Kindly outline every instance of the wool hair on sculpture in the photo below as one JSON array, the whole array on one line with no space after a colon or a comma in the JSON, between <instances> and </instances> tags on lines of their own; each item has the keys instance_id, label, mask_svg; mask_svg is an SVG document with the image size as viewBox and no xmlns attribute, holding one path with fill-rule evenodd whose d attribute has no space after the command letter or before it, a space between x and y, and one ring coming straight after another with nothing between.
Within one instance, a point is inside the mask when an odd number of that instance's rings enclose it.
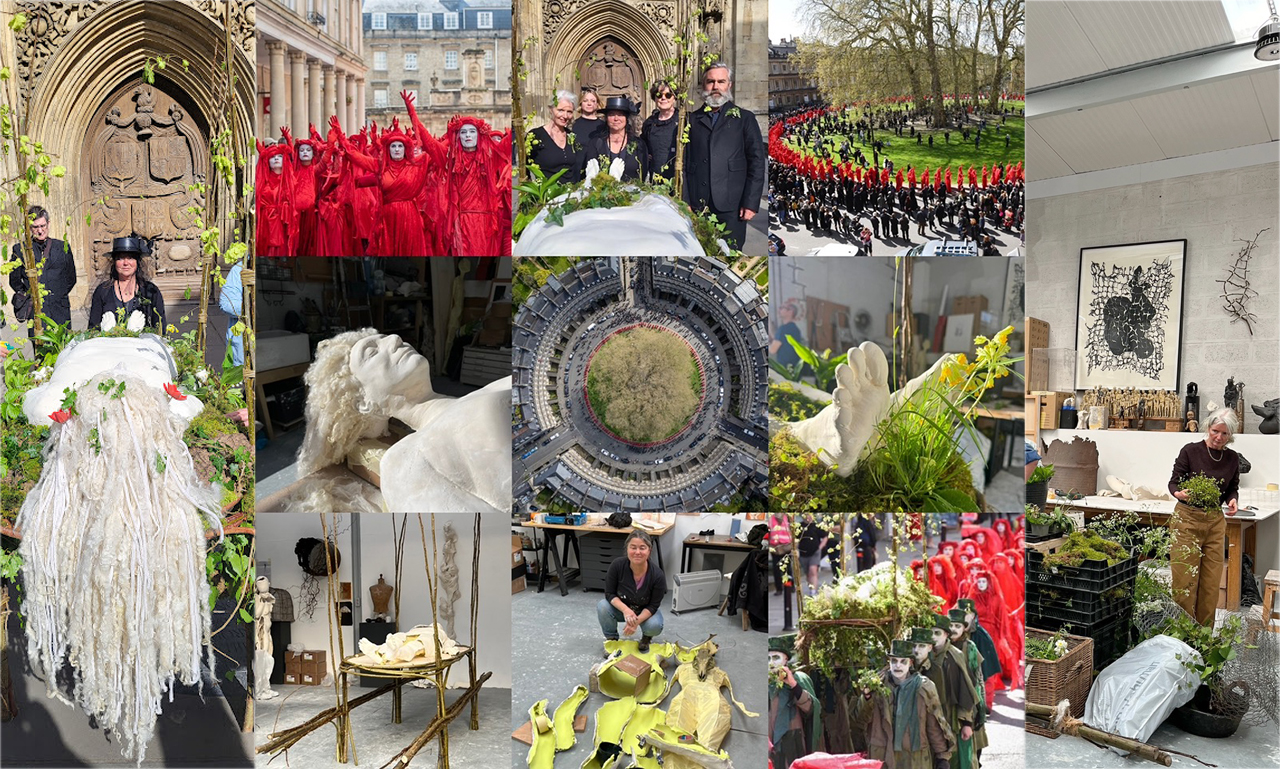
<instances>
[{"instance_id":1,"label":"wool hair on sculpture","mask_svg":"<svg viewBox=\"0 0 1280 769\"><path fill-rule=\"evenodd\" d=\"M121 368L96 375L80 388L70 417L53 425L45 448L43 473L22 504L16 523L22 534L25 627L31 667L46 681L49 696L73 704L58 688L58 675L67 659L74 668L73 702L117 738L123 755L141 764L153 734L163 695L178 680L189 685L201 682L201 647L210 641L209 587L205 570L206 525L221 533L218 489L198 477L183 439L186 420L169 410L169 395ZM207 664L213 668L211 644Z\"/></svg>"}]
</instances>

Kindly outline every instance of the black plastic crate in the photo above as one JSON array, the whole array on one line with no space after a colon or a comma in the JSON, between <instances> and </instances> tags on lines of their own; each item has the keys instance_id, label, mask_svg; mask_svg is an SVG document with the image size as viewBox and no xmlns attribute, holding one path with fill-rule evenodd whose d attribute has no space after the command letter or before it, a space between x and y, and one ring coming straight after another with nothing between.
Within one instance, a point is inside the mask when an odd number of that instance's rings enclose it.
<instances>
[{"instance_id":1,"label":"black plastic crate","mask_svg":"<svg viewBox=\"0 0 1280 769\"><path fill-rule=\"evenodd\" d=\"M1136 579L1138 560L1135 555L1111 567L1103 561L1087 561L1077 567L1059 567L1053 570L1048 569L1043 565L1044 555L1037 550L1028 548L1026 552L1027 569L1026 574L1027 585L1054 586L1089 592L1100 593L1118 587L1132 587Z\"/></svg>"},{"instance_id":2,"label":"black plastic crate","mask_svg":"<svg viewBox=\"0 0 1280 769\"><path fill-rule=\"evenodd\" d=\"M1099 593L1073 590L1068 588L1027 584L1026 611L1029 624L1040 627L1037 621L1043 619L1055 620L1083 627L1094 627L1122 613L1132 611L1132 592L1123 588L1115 588Z\"/></svg>"},{"instance_id":3,"label":"black plastic crate","mask_svg":"<svg viewBox=\"0 0 1280 769\"><path fill-rule=\"evenodd\" d=\"M1092 629L1088 635L1094 640L1094 670L1101 670L1118 659L1132 647L1132 611L1130 610Z\"/></svg>"}]
</instances>

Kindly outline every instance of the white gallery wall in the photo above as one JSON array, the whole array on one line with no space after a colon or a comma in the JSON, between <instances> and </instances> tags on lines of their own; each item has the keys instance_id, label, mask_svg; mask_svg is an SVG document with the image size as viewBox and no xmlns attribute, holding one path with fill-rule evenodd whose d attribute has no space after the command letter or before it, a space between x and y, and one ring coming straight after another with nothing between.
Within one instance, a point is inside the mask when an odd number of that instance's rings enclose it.
<instances>
[{"instance_id":1,"label":"white gallery wall","mask_svg":"<svg viewBox=\"0 0 1280 769\"><path fill-rule=\"evenodd\" d=\"M1184 394L1188 381L1198 383L1202 410L1211 399L1221 405L1227 377L1246 383L1245 433L1256 433L1260 420L1248 406L1280 396L1280 367L1277 356L1280 340L1280 220L1280 164L1266 163L1028 200L1028 217L1027 314L1050 323L1050 348L1075 348L1080 254L1081 248L1153 241L1187 239L1186 251L1179 392ZM1244 323L1232 321L1222 308L1221 285L1242 244L1238 239L1250 239L1267 227L1253 256L1247 276L1258 293L1248 304L1257 317L1251 336Z\"/></svg>"}]
</instances>

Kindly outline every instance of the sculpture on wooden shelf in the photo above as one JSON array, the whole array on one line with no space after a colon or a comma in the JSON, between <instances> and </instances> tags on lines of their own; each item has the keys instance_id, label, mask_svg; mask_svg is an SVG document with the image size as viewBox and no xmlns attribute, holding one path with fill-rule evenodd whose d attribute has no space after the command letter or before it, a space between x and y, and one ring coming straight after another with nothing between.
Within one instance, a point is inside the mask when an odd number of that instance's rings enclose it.
<instances>
[{"instance_id":1,"label":"sculpture on wooden shelf","mask_svg":"<svg viewBox=\"0 0 1280 769\"><path fill-rule=\"evenodd\" d=\"M374 614L371 620L389 622L393 620L390 614L390 602L395 588L387 584L382 574L380 574L377 583L369 589L370 594L374 608Z\"/></svg>"},{"instance_id":2,"label":"sculpture on wooden shelf","mask_svg":"<svg viewBox=\"0 0 1280 769\"><path fill-rule=\"evenodd\" d=\"M401 512L498 512L511 506L511 474L494 472L494 468L509 463L511 380L509 376L459 398L442 396L431 388L429 361L399 337L365 329L341 334L321 343L305 378L310 389L306 406L307 430L297 461L300 477L343 461L361 440L387 434L389 418L397 418L416 431L387 449L380 462L381 489L386 509Z\"/></svg>"},{"instance_id":3,"label":"sculpture on wooden shelf","mask_svg":"<svg viewBox=\"0 0 1280 769\"><path fill-rule=\"evenodd\" d=\"M1199 427L1198 422L1194 417L1193 411L1188 410L1186 413L1186 421L1185 432L1199 432Z\"/></svg>"},{"instance_id":4,"label":"sculpture on wooden shelf","mask_svg":"<svg viewBox=\"0 0 1280 769\"><path fill-rule=\"evenodd\" d=\"M1263 420L1259 427L1259 432L1263 434L1277 434L1280 430L1280 418L1278 418L1278 411L1280 411L1280 398L1266 401L1261 406L1255 405L1251 407L1255 414L1262 418Z\"/></svg>"},{"instance_id":5,"label":"sculpture on wooden shelf","mask_svg":"<svg viewBox=\"0 0 1280 769\"><path fill-rule=\"evenodd\" d=\"M270 700L280 695L271 688L270 679L274 668L273 643L271 635L272 616L276 599L271 590L268 578L260 575L255 581L255 607L254 614L255 620L254 697L258 700Z\"/></svg>"}]
</instances>

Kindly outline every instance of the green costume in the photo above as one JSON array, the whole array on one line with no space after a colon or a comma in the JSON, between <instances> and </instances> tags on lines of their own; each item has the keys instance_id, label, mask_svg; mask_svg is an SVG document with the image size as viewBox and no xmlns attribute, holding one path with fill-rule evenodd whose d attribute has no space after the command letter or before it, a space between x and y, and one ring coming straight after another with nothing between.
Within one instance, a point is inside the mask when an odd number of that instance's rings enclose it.
<instances>
[{"instance_id":1,"label":"green costume","mask_svg":"<svg viewBox=\"0 0 1280 769\"><path fill-rule=\"evenodd\" d=\"M934 683L913 670L900 684L894 680L887 669L881 672L881 680L890 692L889 697L877 692L864 699L855 716L861 721L867 721L868 757L884 762L884 769L935 769L938 764L949 760L956 747L955 736L948 725ZM909 656L909 648L904 641L895 641L892 656Z\"/></svg>"},{"instance_id":2,"label":"green costume","mask_svg":"<svg viewBox=\"0 0 1280 769\"><path fill-rule=\"evenodd\" d=\"M822 734L821 705L810 677L805 673L791 670L797 684L791 688L771 683L769 693L770 760L777 769L785 769L796 759L815 751L821 746ZM769 652L783 652L788 658L788 668L793 655L795 635L769 637Z\"/></svg>"},{"instance_id":3,"label":"green costume","mask_svg":"<svg viewBox=\"0 0 1280 769\"><path fill-rule=\"evenodd\" d=\"M958 740L958 748L951 757L951 769L973 769L977 764L971 737L968 741L959 739L963 726L973 727L975 710L978 702L977 692L969 676L964 655L947 641L940 650L933 646L925 661L921 665L921 673L934 683L948 724ZM947 616L935 615L935 627L949 633ZM913 629L913 642L917 630L931 636L931 630Z\"/></svg>"}]
</instances>

